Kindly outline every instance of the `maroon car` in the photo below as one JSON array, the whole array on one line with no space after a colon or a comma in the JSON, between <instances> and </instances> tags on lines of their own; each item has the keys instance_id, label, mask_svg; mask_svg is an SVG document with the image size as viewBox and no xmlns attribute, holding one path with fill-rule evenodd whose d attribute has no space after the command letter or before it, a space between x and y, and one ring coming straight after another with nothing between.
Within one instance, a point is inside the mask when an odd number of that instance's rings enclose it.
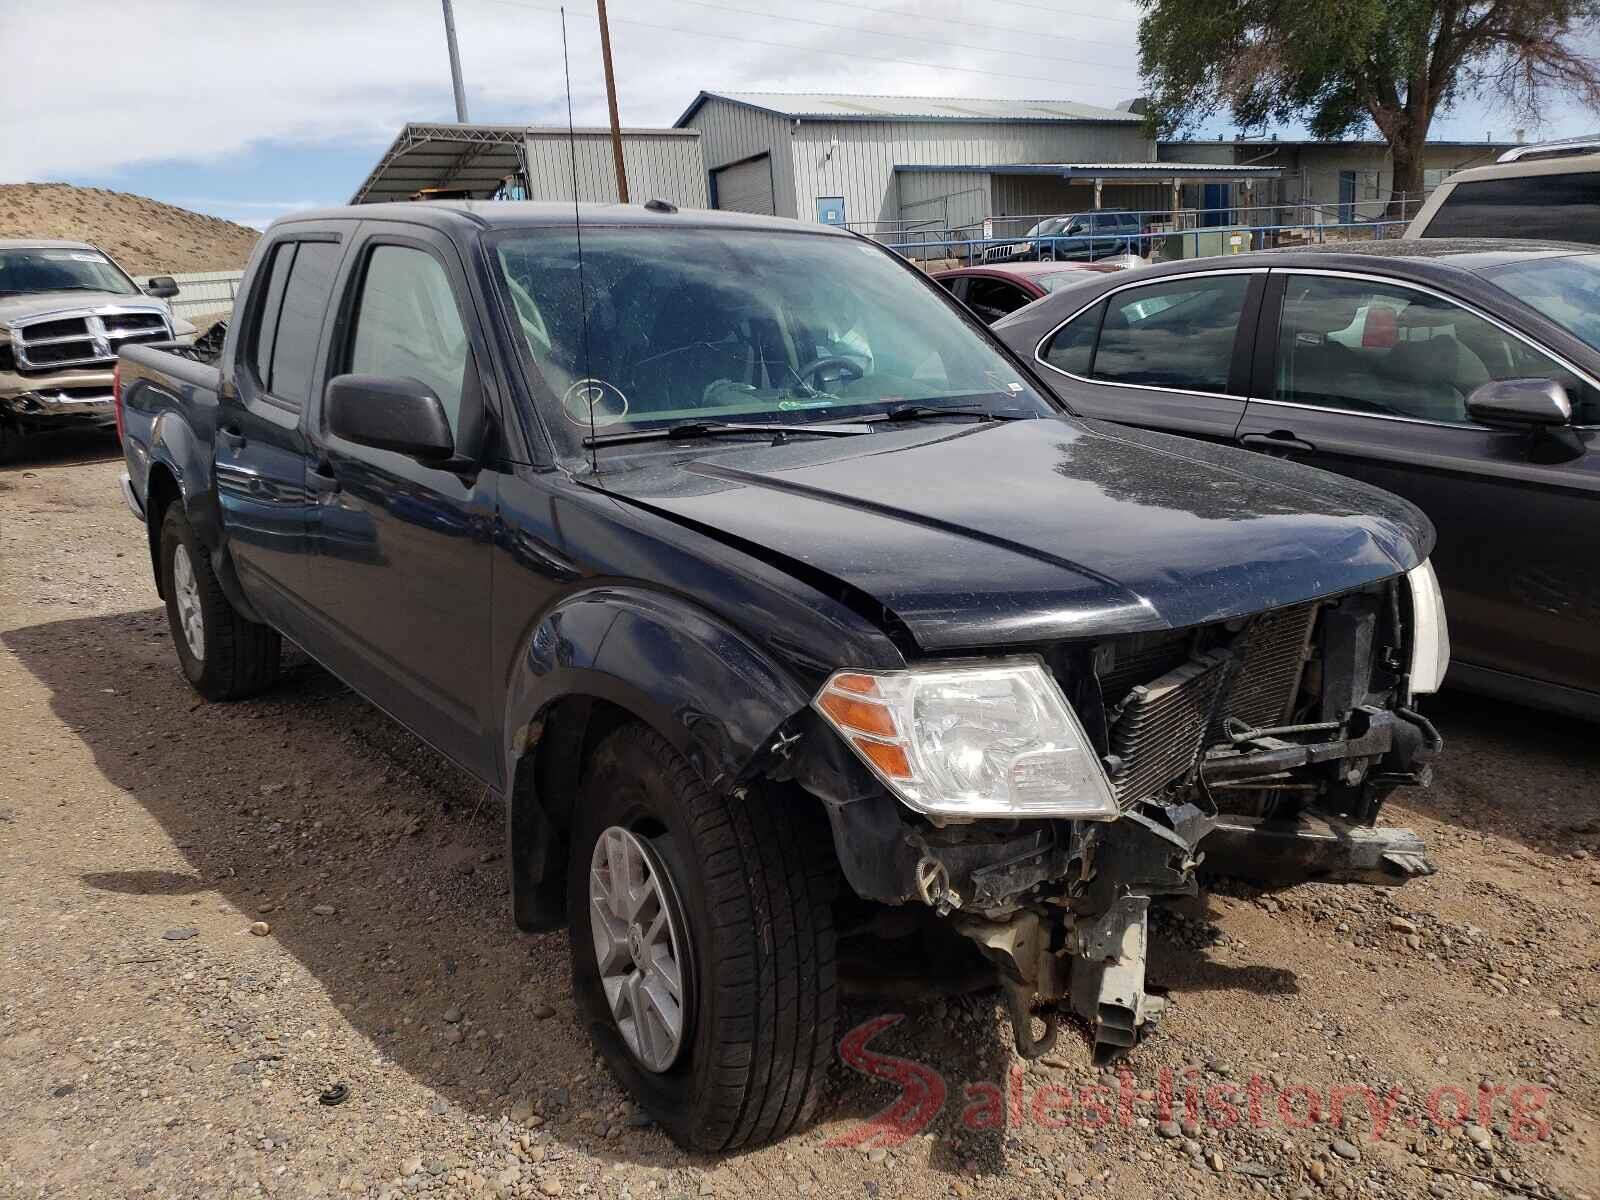
<instances>
[{"instance_id":1,"label":"maroon car","mask_svg":"<svg viewBox=\"0 0 1600 1200\"><path fill-rule=\"evenodd\" d=\"M969 306L988 325L1038 298L1083 279L1086 273L1114 272L1142 260L1117 258L1090 262L1023 262L955 268L931 273L931 277Z\"/></svg>"}]
</instances>

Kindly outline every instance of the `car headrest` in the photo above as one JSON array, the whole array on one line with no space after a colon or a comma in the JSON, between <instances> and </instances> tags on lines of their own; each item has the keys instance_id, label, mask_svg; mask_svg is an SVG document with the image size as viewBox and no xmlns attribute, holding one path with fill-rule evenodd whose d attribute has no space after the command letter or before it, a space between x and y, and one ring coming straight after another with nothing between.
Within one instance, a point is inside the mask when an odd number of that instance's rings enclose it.
<instances>
[{"instance_id":1,"label":"car headrest","mask_svg":"<svg viewBox=\"0 0 1600 1200\"><path fill-rule=\"evenodd\" d=\"M1324 335L1348 328L1355 319L1358 306L1357 297L1324 296L1290 297L1285 303L1284 321L1297 332L1310 332Z\"/></svg>"}]
</instances>

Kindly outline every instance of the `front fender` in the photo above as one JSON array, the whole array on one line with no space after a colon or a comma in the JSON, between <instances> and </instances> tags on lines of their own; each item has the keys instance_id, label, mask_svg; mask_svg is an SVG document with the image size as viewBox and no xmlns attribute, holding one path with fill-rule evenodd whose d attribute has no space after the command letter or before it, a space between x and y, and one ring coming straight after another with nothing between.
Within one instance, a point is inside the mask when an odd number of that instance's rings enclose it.
<instances>
[{"instance_id":1,"label":"front fender","mask_svg":"<svg viewBox=\"0 0 1600 1200\"><path fill-rule=\"evenodd\" d=\"M780 725L809 704L810 694L790 673L733 626L682 599L645 589L605 586L570 596L541 618L515 662L508 692L504 779L514 779L516 762L527 747L535 721L550 704L569 696L588 696L611 702L635 714L668 740L711 787L727 787L737 780Z\"/></svg>"}]
</instances>

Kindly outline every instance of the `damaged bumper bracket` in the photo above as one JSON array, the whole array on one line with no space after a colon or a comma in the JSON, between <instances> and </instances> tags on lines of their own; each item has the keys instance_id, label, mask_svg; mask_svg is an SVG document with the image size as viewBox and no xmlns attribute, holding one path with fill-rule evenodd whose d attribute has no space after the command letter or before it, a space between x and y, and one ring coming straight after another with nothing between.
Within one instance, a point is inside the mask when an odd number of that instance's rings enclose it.
<instances>
[{"instance_id":1,"label":"damaged bumper bracket","mask_svg":"<svg viewBox=\"0 0 1600 1200\"><path fill-rule=\"evenodd\" d=\"M1205 871L1273 887L1313 882L1396 886L1436 872L1419 837L1409 829L1380 829L1306 816L1289 822L1223 814L1202 844Z\"/></svg>"},{"instance_id":2,"label":"damaged bumper bracket","mask_svg":"<svg viewBox=\"0 0 1600 1200\"><path fill-rule=\"evenodd\" d=\"M1132 1047L1144 1031L1140 1027L1153 1026L1166 1002L1145 992L1149 896L1124 895L1091 924L1079 929L1078 957L1071 970L1070 1003L1073 1011L1088 1021L1093 1029L1095 1059L1101 1060Z\"/></svg>"}]
</instances>

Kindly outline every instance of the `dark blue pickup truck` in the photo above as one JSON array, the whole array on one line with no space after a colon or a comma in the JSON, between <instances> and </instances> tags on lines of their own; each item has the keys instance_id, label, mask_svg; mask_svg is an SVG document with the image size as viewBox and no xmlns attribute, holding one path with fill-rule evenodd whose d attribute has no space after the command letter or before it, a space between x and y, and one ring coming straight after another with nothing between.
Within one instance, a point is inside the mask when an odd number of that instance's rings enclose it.
<instances>
[{"instance_id":1,"label":"dark blue pickup truck","mask_svg":"<svg viewBox=\"0 0 1600 1200\"><path fill-rule=\"evenodd\" d=\"M569 928L578 1008L614 1072L683 1144L718 1151L785 1135L812 1111L833 1047L841 974L984 979L1002 988L1020 1054L1042 1054L1064 1012L1081 1014L1099 1053L1122 1052L1150 1029L1161 1003L1144 989L1148 905L1194 891L1199 866L1277 886L1307 880L1395 885L1432 869L1413 834L1373 827L1394 788L1426 782L1439 739L1413 699L1438 687L1449 654L1424 517L1381 491L1287 463L1074 418L962 306L894 254L845 231L727 214L681 213L657 202L637 208L429 202L326 211L276 222L261 239L227 330L189 348L124 348L116 387L129 504L144 523L182 672L207 699L242 699L272 684L285 636L505 800L514 918L525 929Z\"/></svg>"}]
</instances>

